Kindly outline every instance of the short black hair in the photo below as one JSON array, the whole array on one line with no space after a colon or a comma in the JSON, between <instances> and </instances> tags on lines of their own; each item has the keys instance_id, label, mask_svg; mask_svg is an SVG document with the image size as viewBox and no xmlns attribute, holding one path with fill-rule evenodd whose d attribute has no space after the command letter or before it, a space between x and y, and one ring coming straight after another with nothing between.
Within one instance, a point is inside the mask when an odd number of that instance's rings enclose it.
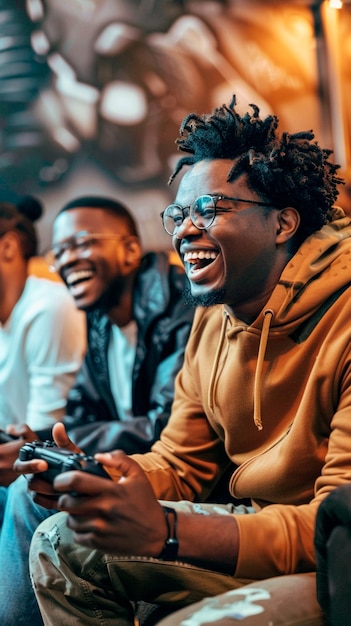
<instances>
[{"instance_id":1,"label":"short black hair","mask_svg":"<svg viewBox=\"0 0 351 626\"><path fill-rule=\"evenodd\" d=\"M111 198L102 196L80 196L66 203L58 213L56 217L65 211L77 208L85 208L86 210L97 208L105 210L117 216L123 220L127 226L130 234L139 238L138 230L134 219L129 209L123 204L121 202Z\"/></svg>"},{"instance_id":2,"label":"short black hair","mask_svg":"<svg viewBox=\"0 0 351 626\"><path fill-rule=\"evenodd\" d=\"M279 121L276 115L268 115L264 120L259 117L259 107L253 103L249 105L254 111L240 116L235 109L236 99L235 94L229 104L214 109L212 113L200 115L193 113L186 116L180 127L180 135L176 140L179 150L190 155L180 158L169 180L169 185L185 165L191 166L202 160L227 159L235 161L228 173L227 181L231 182L246 173L249 188L274 207L280 209L289 206L296 208L300 215L301 222L294 241L298 246L305 238L333 219L333 206L339 193L337 186L345 181L335 175L340 166L329 161L332 150L322 149L314 139L313 130L291 134L278 132Z\"/></svg>"},{"instance_id":3,"label":"short black hair","mask_svg":"<svg viewBox=\"0 0 351 626\"><path fill-rule=\"evenodd\" d=\"M0 194L0 237L11 231L15 231L19 236L22 252L25 259L28 260L32 257L37 255L38 241L37 233L34 224L43 214L43 206L39 199L30 195L25 195L21 196L11 192L2 192Z\"/></svg>"}]
</instances>

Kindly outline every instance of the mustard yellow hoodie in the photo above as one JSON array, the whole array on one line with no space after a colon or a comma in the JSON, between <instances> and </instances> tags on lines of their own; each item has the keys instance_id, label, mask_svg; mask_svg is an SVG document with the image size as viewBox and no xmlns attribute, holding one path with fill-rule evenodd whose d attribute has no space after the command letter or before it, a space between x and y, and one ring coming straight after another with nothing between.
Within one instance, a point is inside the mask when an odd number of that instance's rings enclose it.
<instances>
[{"instance_id":1,"label":"mustard yellow hoodie","mask_svg":"<svg viewBox=\"0 0 351 626\"><path fill-rule=\"evenodd\" d=\"M197 310L183 365L177 379L171 419L149 454L134 456L145 470L158 498L170 500L204 500L231 460L238 468L231 477L230 491L236 498L251 498L257 514L236 516L240 535L239 556L235 575L241 578L258 579L283 574L313 570L315 566L313 540L316 510L322 499L338 485L351 479L351 220L336 208L334 221L307 239L287 265L265 308L250 327L226 311L224 305Z\"/></svg>"}]
</instances>

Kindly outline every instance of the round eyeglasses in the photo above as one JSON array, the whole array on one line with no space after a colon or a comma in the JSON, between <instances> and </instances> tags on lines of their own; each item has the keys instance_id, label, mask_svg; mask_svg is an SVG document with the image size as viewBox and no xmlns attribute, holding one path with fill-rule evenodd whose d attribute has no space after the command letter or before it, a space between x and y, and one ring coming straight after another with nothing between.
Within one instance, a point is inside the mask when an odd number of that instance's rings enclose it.
<instances>
[{"instance_id":1,"label":"round eyeglasses","mask_svg":"<svg viewBox=\"0 0 351 626\"><path fill-rule=\"evenodd\" d=\"M117 233L89 233L85 231L75 233L75 234L63 241L53 245L52 249L46 253L45 257L49 266L52 271L57 271L61 264L63 255L67 251L77 251L81 253L92 248L97 241L101 240L118 239L124 238L127 236Z\"/></svg>"},{"instance_id":2,"label":"round eyeglasses","mask_svg":"<svg viewBox=\"0 0 351 626\"><path fill-rule=\"evenodd\" d=\"M190 206L183 207L177 204L170 204L161 214L164 229L169 235L173 236L186 218L189 217L195 227L201 230L209 228L213 223L216 216L219 212L223 213L228 212L237 212L241 209L218 207L217 202L221 200L228 200L234 202L267 207L273 206L266 202L219 195L206 194L196 198Z\"/></svg>"}]
</instances>

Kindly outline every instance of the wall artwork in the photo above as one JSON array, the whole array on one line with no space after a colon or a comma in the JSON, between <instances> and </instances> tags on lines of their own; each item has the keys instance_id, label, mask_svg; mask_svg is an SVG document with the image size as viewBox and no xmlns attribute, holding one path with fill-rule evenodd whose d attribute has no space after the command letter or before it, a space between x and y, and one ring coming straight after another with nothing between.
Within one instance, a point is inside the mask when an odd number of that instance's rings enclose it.
<instances>
[{"instance_id":1,"label":"wall artwork","mask_svg":"<svg viewBox=\"0 0 351 626\"><path fill-rule=\"evenodd\" d=\"M182 117L191 112L201 113L230 100L232 94L236 93L239 110L245 111L251 102L259 105L263 116L274 111L287 131L313 129L319 142L325 147L336 147L345 176L349 176L349 149L350 121L346 106L351 87L350 5L345 5L334 24L320 3L292 2L176 0L0 0L0 131L1 135L0 188L39 195L46 206L46 216L42 224L42 247L49 243L52 218L63 203L73 196L93 192L115 196L127 203L139 217L145 248L169 247L169 240L163 236L158 214L174 195L175 189L167 187L168 177L177 156L175 142Z\"/></svg>"}]
</instances>

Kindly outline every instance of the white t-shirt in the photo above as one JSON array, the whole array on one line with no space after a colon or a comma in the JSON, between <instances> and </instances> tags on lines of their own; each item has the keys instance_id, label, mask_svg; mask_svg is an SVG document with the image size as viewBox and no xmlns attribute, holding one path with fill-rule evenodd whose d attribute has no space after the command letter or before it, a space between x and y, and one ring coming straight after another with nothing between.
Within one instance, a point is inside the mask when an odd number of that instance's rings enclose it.
<instances>
[{"instance_id":1,"label":"white t-shirt","mask_svg":"<svg viewBox=\"0 0 351 626\"><path fill-rule=\"evenodd\" d=\"M8 424L18 424L26 422L33 430L50 427L65 414L66 399L82 361L86 347L86 328L85 315L77 310L73 300L64 284L33 276L29 276L22 294L5 324L0 324L0 428L4 428Z\"/></svg>"},{"instance_id":2,"label":"white t-shirt","mask_svg":"<svg viewBox=\"0 0 351 626\"><path fill-rule=\"evenodd\" d=\"M125 420L131 419L132 415L132 375L135 358L137 338L137 326L136 322L132 320L129 324L121 328L115 325L112 325L108 351L108 361L110 385L120 419Z\"/></svg>"}]
</instances>

